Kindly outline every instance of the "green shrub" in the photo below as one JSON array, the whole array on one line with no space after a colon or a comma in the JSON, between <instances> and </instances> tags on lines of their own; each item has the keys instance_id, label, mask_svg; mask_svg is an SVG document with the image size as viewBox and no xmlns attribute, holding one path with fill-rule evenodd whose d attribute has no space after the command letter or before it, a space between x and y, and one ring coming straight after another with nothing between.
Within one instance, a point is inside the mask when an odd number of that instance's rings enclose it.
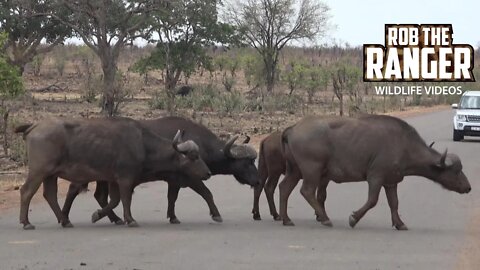
<instances>
[{"instance_id":1,"label":"green shrub","mask_svg":"<svg viewBox=\"0 0 480 270\"><path fill-rule=\"evenodd\" d=\"M236 91L231 91L233 92L229 92L221 94L218 98L218 102L219 106L217 107L220 111L221 112L230 115L233 113L242 111L244 107L245 102L243 97L240 93Z\"/></svg>"},{"instance_id":2,"label":"green shrub","mask_svg":"<svg viewBox=\"0 0 480 270\"><path fill-rule=\"evenodd\" d=\"M151 109L166 110L168 106L168 100L166 94L163 92L158 92L149 100L148 104Z\"/></svg>"}]
</instances>

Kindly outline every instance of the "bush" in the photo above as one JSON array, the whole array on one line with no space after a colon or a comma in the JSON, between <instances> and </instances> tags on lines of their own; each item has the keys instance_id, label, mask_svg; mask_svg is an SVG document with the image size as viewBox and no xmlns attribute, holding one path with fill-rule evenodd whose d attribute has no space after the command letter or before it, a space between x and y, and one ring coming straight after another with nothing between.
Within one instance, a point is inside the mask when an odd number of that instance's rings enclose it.
<instances>
[{"instance_id":1,"label":"bush","mask_svg":"<svg viewBox=\"0 0 480 270\"><path fill-rule=\"evenodd\" d=\"M214 86L208 83L208 85L200 86L199 85L194 87L195 91L194 91L189 95L182 97L178 97L176 100L176 104L177 108L186 109L191 109L199 111L214 111L217 103L217 100L221 92Z\"/></svg>"},{"instance_id":2,"label":"bush","mask_svg":"<svg viewBox=\"0 0 480 270\"><path fill-rule=\"evenodd\" d=\"M26 165L28 161L27 154L26 145L22 138L22 136L14 136L11 141L9 145L9 155L10 159L20 164L21 165Z\"/></svg>"},{"instance_id":3,"label":"bush","mask_svg":"<svg viewBox=\"0 0 480 270\"><path fill-rule=\"evenodd\" d=\"M268 112L280 111L284 111L288 113L293 114L303 107L303 99L299 96L293 94L291 95L277 94L279 95L270 95L265 98L264 103L263 109Z\"/></svg>"},{"instance_id":4,"label":"bush","mask_svg":"<svg viewBox=\"0 0 480 270\"><path fill-rule=\"evenodd\" d=\"M54 64L55 68L57 71L59 76L62 77L63 77L64 72L66 64L66 60L64 56L62 55L56 55L54 59Z\"/></svg>"},{"instance_id":5,"label":"bush","mask_svg":"<svg viewBox=\"0 0 480 270\"><path fill-rule=\"evenodd\" d=\"M41 67L43 63L44 57L43 55L37 55L33 58L32 63L33 72L34 76L38 76L40 75Z\"/></svg>"},{"instance_id":6,"label":"bush","mask_svg":"<svg viewBox=\"0 0 480 270\"><path fill-rule=\"evenodd\" d=\"M163 92L158 92L149 100L148 104L151 109L166 110L168 106L168 99L165 93L162 91Z\"/></svg>"},{"instance_id":7,"label":"bush","mask_svg":"<svg viewBox=\"0 0 480 270\"><path fill-rule=\"evenodd\" d=\"M99 89L102 89L102 80L100 76L95 76L91 75L93 76L88 76L85 82L82 95L81 94L81 99L89 103L94 103L97 99L97 94L99 93Z\"/></svg>"},{"instance_id":8,"label":"bush","mask_svg":"<svg viewBox=\"0 0 480 270\"><path fill-rule=\"evenodd\" d=\"M233 113L242 111L244 107L245 102L243 97L240 93L236 91L234 91L227 93L223 93L223 94L219 96L218 101L219 106L217 107L220 111L221 112L230 115Z\"/></svg>"}]
</instances>

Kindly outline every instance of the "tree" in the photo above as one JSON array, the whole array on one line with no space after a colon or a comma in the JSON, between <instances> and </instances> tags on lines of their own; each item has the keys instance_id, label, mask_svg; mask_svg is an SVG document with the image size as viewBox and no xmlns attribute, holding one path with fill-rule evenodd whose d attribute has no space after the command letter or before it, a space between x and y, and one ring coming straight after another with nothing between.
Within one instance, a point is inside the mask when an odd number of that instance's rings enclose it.
<instances>
[{"instance_id":1,"label":"tree","mask_svg":"<svg viewBox=\"0 0 480 270\"><path fill-rule=\"evenodd\" d=\"M66 0L56 0L57 8L67 8L69 16L60 16L54 13L42 14L57 19L72 29L77 36L81 38L86 45L100 58L103 75L103 98L102 109L107 115L112 116L118 108L118 97L119 93L115 87L115 81L117 73L117 64L119 55L123 47L137 38L146 36L144 30L147 25L147 20L150 16L151 12L161 9L168 5L166 0L90 0L86 1Z\"/></svg>"},{"instance_id":2,"label":"tree","mask_svg":"<svg viewBox=\"0 0 480 270\"><path fill-rule=\"evenodd\" d=\"M289 90L289 95L292 95L295 90L300 86L301 86L304 81L304 79L307 74L306 75L307 67L302 63L297 63L293 62L288 65L286 69L283 73L282 79L288 84Z\"/></svg>"},{"instance_id":3,"label":"tree","mask_svg":"<svg viewBox=\"0 0 480 270\"><path fill-rule=\"evenodd\" d=\"M344 63L339 63L333 67L331 71L331 75L333 87L333 91L335 95L338 99L340 104L340 116L344 116L344 95L346 94L350 97L351 101L357 98L359 90L358 85L361 78L361 70L356 66ZM361 105L357 104L355 105Z\"/></svg>"},{"instance_id":4,"label":"tree","mask_svg":"<svg viewBox=\"0 0 480 270\"><path fill-rule=\"evenodd\" d=\"M233 28L227 24L219 22L217 18L217 0L177 0L171 1L165 12L159 12L155 13L151 22L153 31L156 35L150 41L157 42L156 49L144 62L157 69L163 69L165 76L165 88L168 99L167 107L170 112L174 111L175 88L182 74L188 77L199 67L203 67L207 69L212 69L211 57L207 55L205 47L215 44L226 44L233 43L235 39Z\"/></svg>"},{"instance_id":5,"label":"tree","mask_svg":"<svg viewBox=\"0 0 480 270\"><path fill-rule=\"evenodd\" d=\"M273 92L276 78L278 60L281 50L292 41L308 40L313 41L317 38L324 36L326 32L329 17L328 13L329 9L327 5L322 2L313 0L247 0L245 1L232 1L226 12L227 19L235 25L247 44L255 48L262 58L265 72L265 81L268 93Z\"/></svg>"},{"instance_id":6,"label":"tree","mask_svg":"<svg viewBox=\"0 0 480 270\"><path fill-rule=\"evenodd\" d=\"M311 66L305 71L306 75L303 84L308 96L308 102L310 105L313 101L313 97L317 91L321 91L326 89L328 85L329 77L328 71L324 68L315 66Z\"/></svg>"},{"instance_id":7,"label":"tree","mask_svg":"<svg viewBox=\"0 0 480 270\"><path fill-rule=\"evenodd\" d=\"M7 56L0 52L0 112L3 117L3 126L2 130L3 136L3 144L4 152L7 156L8 152L8 147L7 128L9 111L7 106L5 104L5 100L16 97L22 94L24 91L23 83L20 75L16 67L9 64L7 60ZM8 35L5 33L0 33L0 47L4 46L8 39Z\"/></svg>"},{"instance_id":8,"label":"tree","mask_svg":"<svg viewBox=\"0 0 480 270\"><path fill-rule=\"evenodd\" d=\"M35 16L33 14L49 12L53 10L52 1L32 0L5 0L0 2L0 31L9 33L8 39L1 48L9 53L7 59L8 63L17 67L21 74L23 74L24 68L27 63L31 62L36 55L47 53L55 46L62 42L65 38L71 34L71 30L57 20L42 16ZM55 10L60 14L61 10Z\"/></svg>"}]
</instances>

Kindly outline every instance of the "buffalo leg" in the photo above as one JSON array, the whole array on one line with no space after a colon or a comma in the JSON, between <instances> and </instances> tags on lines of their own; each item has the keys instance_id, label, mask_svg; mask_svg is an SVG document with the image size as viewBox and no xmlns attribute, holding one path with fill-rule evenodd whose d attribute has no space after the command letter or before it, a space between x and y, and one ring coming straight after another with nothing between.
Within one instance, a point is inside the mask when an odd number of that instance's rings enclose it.
<instances>
[{"instance_id":1,"label":"buffalo leg","mask_svg":"<svg viewBox=\"0 0 480 270\"><path fill-rule=\"evenodd\" d=\"M266 197L268 202L270 213L275 221L281 220L280 216L277 211L276 208L274 198L274 192L278 182L281 174L277 173L268 178L268 179L264 189L265 191Z\"/></svg>"},{"instance_id":2,"label":"buffalo leg","mask_svg":"<svg viewBox=\"0 0 480 270\"><path fill-rule=\"evenodd\" d=\"M109 183L105 181L97 181L94 196L98 203L102 208L105 208L108 204L109 187ZM115 223L117 225L124 225L123 220L114 213L113 209L110 211L108 211L107 215L111 223Z\"/></svg>"},{"instance_id":3,"label":"buffalo leg","mask_svg":"<svg viewBox=\"0 0 480 270\"><path fill-rule=\"evenodd\" d=\"M33 177L35 174L30 171L25 182L22 186L20 190L21 197L20 218L20 223L23 224L23 229L28 230L32 230L36 228L29 221L28 216L29 206L32 198L39 188L42 182L41 178Z\"/></svg>"},{"instance_id":4,"label":"buffalo leg","mask_svg":"<svg viewBox=\"0 0 480 270\"><path fill-rule=\"evenodd\" d=\"M87 184L83 185L71 183L69 186L64 204L62 210L62 212L68 220L69 217L69 213L70 213L73 202L80 192Z\"/></svg>"},{"instance_id":5,"label":"buffalo leg","mask_svg":"<svg viewBox=\"0 0 480 270\"><path fill-rule=\"evenodd\" d=\"M398 213L398 201L397 190L397 186L396 184L392 186L384 186L385 191L388 203L391 211L392 225L393 227L394 225L397 230L408 230L407 226L406 226L400 218L399 214Z\"/></svg>"},{"instance_id":6,"label":"buffalo leg","mask_svg":"<svg viewBox=\"0 0 480 270\"><path fill-rule=\"evenodd\" d=\"M174 184L168 183L168 193L167 198L168 196L168 201L167 218L169 218L170 223L173 224L179 224L180 222L176 216L175 213L175 204L178 197L179 189L180 191L180 186Z\"/></svg>"},{"instance_id":7,"label":"buffalo leg","mask_svg":"<svg viewBox=\"0 0 480 270\"><path fill-rule=\"evenodd\" d=\"M123 207L124 213L124 219L126 223L129 227L138 227L138 226L137 222L133 219L131 212L131 205L133 190L133 183L128 181L124 182L120 181L118 184L119 192ZM116 185L109 185L110 189L113 186L118 186Z\"/></svg>"},{"instance_id":8,"label":"buffalo leg","mask_svg":"<svg viewBox=\"0 0 480 270\"><path fill-rule=\"evenodd\" d=\"M44 188L43 195L44 197L53 211L56 217L57 217L58 223L61 223L62 227L68 228L69 227L73 227L73 226L69 220L64 214L60 208L57 195L58 189L57 177L47 177L43 182L43 190Z\"/></svg>"},{"instance_id":9,"label":"buffalo leg","mask_svg":"<svg viewBox=\"0 0 480 270\"><path fill-rule=\"evenodd\" d=\"M120 201L120 197L119 188L117 184L115 183L108 183L109 187L110 197L110 201L103 208L96 211L92 214L92 223L96 222L102 218L108 215L111 211L113 209L118 205Z\"/></svg>"},{"instance_id":10,"label":"buffalo leg","mask_svg":"<svg viewBox=\"0 0 480 270\"><path fill-rule=\"evenodd\" d=\"M207 202L210 212L212 219L213 220L217 222L222 222L223 221L221 216L214 202L212 193L210 191L204 184L203 181L195 181L195 183L192 183L189 187L193 189L195 192L202 196L203 199Z\"/></svg>"},{"instance_id":11,"label":"buffalo leg","mask_svg":"<svg viewBox=\"0 0 480 270\"><path fill-rule=\"evenodd\" d=\"M358 222L364 216L368 210L372 208L377 204L380 191L381 187L382 187L379 183L379 181L369 181L368 183L369 187L368 198L366 203L358 210L353 212L353 213L349 218L349 224L353 229Z\"/></svg>"},{"instance_id":12,"label":"buffalo leg","mask_svg":"<svg viewBox=\"0 0 480 270\"><path fill-rule=\"evenodd\" d=\"M326 212L325 206L325 202L327 197L327 192L326 190L328 185L328 181L323 180L325 181L321 181L318 187L317 194L317 200L320 206L321 210L320 215L317 215L317 221L321 222L323 225L328 226L332 226L332 224Z\"/></svg>"},{"instance_id":13,"label":"buffalo leg","mask_svg":"<svg viewBox=\"0 0 480 270\"><path fill-rule=\"evenodd\" d=\"M306 200L311 206L315 211L315 215L321 218L322 225L331 226L331 223L326 214L324 210L317 199L315 193L319 185L322 181L322 179L319 180L318 177L321 173L322 169L318 168L317 170L313 170L309 171L303 175L304 179L301 187L300 192ZM329 181L323 180L324 183Z\"/></svg>"},{"instance_id":14,"label":"buffalo leg","mask_svg":"<svg viewBox=\"0 0 480 270\"><path fill-rule=\"evenodd\" d=\"M297 184L301 177L301 175L297 168L293 170L288 168L290 166L287 166L287 171L285 177L279 185L280 199L280 214L283 221L283 225L289 226L293 226L294 224L289 217L287 211L288 203L288 199L291 193Z\"/></svg>"},{"instance_id":15,"label":"buffalo leg","mask_svg":"<svg viewBox=\"0 0 480 270\"><path fill-rule=\"evenodd\" d=\"M260 169L259 167L259 184L254 187L254 196L253 207L252 212L254 221L255 220L261 220L261 216L259 210L259 199L261 195L263 189L265 185L266 181L268 181L268 173L267 173L265 168Z\"/></svg>"}]
</instances>

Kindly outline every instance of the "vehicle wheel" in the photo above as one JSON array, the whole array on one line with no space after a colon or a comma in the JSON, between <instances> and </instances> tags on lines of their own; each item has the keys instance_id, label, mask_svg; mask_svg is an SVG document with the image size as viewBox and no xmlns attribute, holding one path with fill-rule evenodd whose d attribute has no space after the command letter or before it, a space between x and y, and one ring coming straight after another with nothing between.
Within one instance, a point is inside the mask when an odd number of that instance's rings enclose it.
<instances>
[{"instance_id":1,"label":"vehicle wheel","mask_svg":"<svg viewBox=\"0 0 480 270\"><path fill-rule=\"evenodd\" d=\"M453 140L456 141L460 141L464 139L464 135L463 135L462 131L458 130L453 130Z\"/></svg>"}]
</instances>

